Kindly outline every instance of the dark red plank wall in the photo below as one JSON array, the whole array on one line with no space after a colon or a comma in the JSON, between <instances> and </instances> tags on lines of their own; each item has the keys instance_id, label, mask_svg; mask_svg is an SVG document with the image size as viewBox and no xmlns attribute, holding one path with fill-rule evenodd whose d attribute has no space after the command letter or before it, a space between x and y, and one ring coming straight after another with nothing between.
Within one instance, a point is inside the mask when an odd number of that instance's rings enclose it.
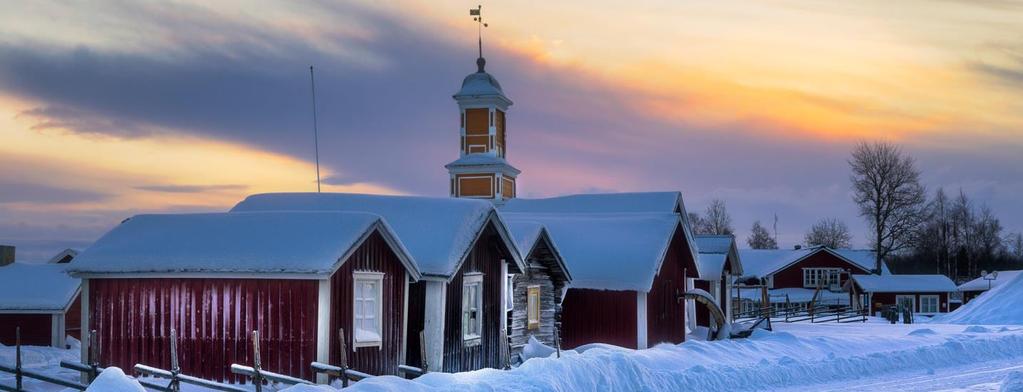
<instances>
[{"instance_id":1,"label":"dark red plank wall","mask_svg":"<svg viewBox=\"0 0 1023 392\"><path fill-rule=\"evenodd\" d=\"M686 277L697 278L696 267L688 243L680 226L673 236L650 291L647 295L647 316L648 348L660 343L682 343L685 338L685 323L686 301L680 298L686 290Z\"/></svg>"},{"instance_id":2,"label":"dark red plank wall","mask_svg":"<svg viewBox=\"0 0 1023 392\"><path fill-rule=\"evenodd\" d=\"M51 343L51 320L52 316L49 314L0 314L0 344L12 346L16 343L16 331L19 326L21 329L21 341L23 345L42 346L49 346Z\"/></svg>"},{"instance_id":3,"label":"dark red plank wall","mask_svg":"<svg viewBox=\"0 0 1023 392\"><path fill-rule=\"evenodd\" d=\"M375 375L396 374L404 331L404 292L407 279L406 270L397 257L379 233L373 233L331 278L331 311L330 360L332 364L340 364L340 346L337 341L337 331L343 327L348 343L347 362L353 369ZM355 348L352 344L353 340L353 272L383 272L382 324L383 328L382 343L380 347L363 347Z\"/></svg>"},{"instance_id":4,"label":"dark red plank wall","mask_svg":"<svg viewBox=\"0 0 1023 392\"><path fill-rule=\"evenodd\" d=\"M90 327L97 330L102 350L101 365L130 369L137 363L170 369L169 342L170 328L178 330L178 353L183 373L213 380L235 382L240 380L228 370L231 363L251 365L253 361L251 331L260 330L260 353L263 369L312 380L309 362L315 361L316 346L317 294L318 284L315 280L253 279L90 279Z\"/></svg>"},{"instance_id":5,"label":"dark red plank wall","mask_svg":"<svg viewBox=\"0 0 1023 392\"><path fill-rule=\"evenodd\" d=\"M563 301L562 320L562 346L568 350L582 345L595 342L606 343L629 348L637 348L637 297L635 291L611 291L575 288L569 288Z\"/></svg>"},{"instance_id":6,"label":"dark red plank wall","mask_svg":"<svg viewBox=\"0 0 1023 392\"><path fill-rule=\"evenodd\" d=\"M445 318L443 371L448 372L468 371L485 368L498 368L502 365L501 350L502 343L500 330L501 318L506 314L500 305L501 297L501 284L504 279L501 275L501 260L511 260L509 252L491 225L480 236L461 268L448 284L447 291ZM480 345L466 346L462 336L462 288L463 276L467 273L483 273L483 326Z\"/></svg>"}]
</instances>

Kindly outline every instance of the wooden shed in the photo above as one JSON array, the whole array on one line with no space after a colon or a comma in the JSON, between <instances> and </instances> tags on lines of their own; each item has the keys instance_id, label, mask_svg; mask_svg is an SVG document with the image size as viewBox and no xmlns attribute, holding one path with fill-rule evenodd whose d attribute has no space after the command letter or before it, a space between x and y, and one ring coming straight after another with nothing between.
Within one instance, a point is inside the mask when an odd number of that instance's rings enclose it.
<instances>
[{"instance_id":1,"label":"wooden shed","mask_svg":"<svg viewBox=\"0 0 1023 392\"><path fill-rule=\"evenodd\" d=\"M33 264L16 262L0 267L0 344L15 345L17 328L21 327L21 343L27 345L66 347L66 336L80 338L79 331L80 303L79 299L80 281L66 274L67 263Z\"/></svg>"},{"instance_id":2,"label":"wooden shed","mask_svg":"<svg viewBox=\"0 0 1023 392\"><path fill-rule=\"evenodd\" d=\"M406 363L418 367L426 366L432 371L455 372L506 366L509 355L506 335L506 320L507 277L509 273L520 273L525 269L511 236L492 204L486 200L326 193L253 194L231 211L304 210L333 210L364 211L382 215L409 251L423 275L423 280L410 286L407 336ZM424 333L426 348L421 351L420 330ZM424 350L427 358L421 358Z\"/></svg>"},{"instance_id":3,"label":"wooden shed","mask_svg":"<svg viewBox=\"0 0 1023 392\"><path fill-rule=\"evenodd\" d=\"M902 305L915 313L930 315L950 312L949 293L956 291L956 286L953 281L944 275L932 274L916 275L912 274L898 275L852 275L845 287L851 297L852 304L860 305L865 304L868 308L868 312L873 315L880 311L882 306Z\"/></svg>"},{"instance_id":4,"label":"wooden shed","mask_svg":"<svg viewBox=\"0 0 1023 392\"><path fill-rule=\"evenodd\" d=\"M511 222L541 222L549 232L572 275L572 280L562 304L562 347L571 348L590 343L606 343L631 348L646 348L661 342L680 343L685 339L685 319L686 305L682 295L687 289L687 279L697 277L696 252L678 214L672 213L568 213L564 214L542 213L507 213L505 218Z\"/></svg>"},{"instance_id":5,"label":"wooden shed","mask_svg":"<svg viewBox=\"0 0 1023 392\"><path fill-rule=\"evenodd\" d=\"M380 216L358 212L258 212L135 216L113 229L80 255L69 271L83 280L83 329L96 329L102 349L101 364L130 369L136 362L169 369L169 339L171 329L177 329L180 363L183 373L219 381L240 382L228 369L232 363L251 365L253 361L251 331L260 330L262 366L267 370L312 380L311 361L334 363L344 354L352 368L371 374L395 374L403 356L408 285L421 276L407 251ZM343 327L349 351L341 354L337 331ZM89 348L83 344L83 358Z\"/></svg>"},{"instance_id":6,"label":"wooden shed","mask_svg":"<svg viewBox=\"0 0 1023 392\"><path fill-rule=\"evenodd\" d=\"M566 287L572 280L571 274L546 228L539 222L517 220L508 222L508 226L514 237L519 250L526 264L526 272L513 275L509 301L512 303L508 331L510 348L513 359L521 356L523 348L531 337L549 346L555 346L555 326L561 319L561 311Z\"/></svg>"},{"instance_id":7,"label":"wooden shed","mask_svg":"<svg viewBox=\"0 0 1023 392\"><path fill-rule=\"evenodd\" d=\"M729 294L735 277L742 276L743 272L742 265L734 235L696 235L695 239L698 250L698 263L700 275L694 282L696 288L705 290L710 294L721 308L726 318L730 321L732 316L732 298ZM710 311L706 307L696 306L693 312L696 316L696 325L705 327L710 326Z\"/></svg>"}]
</instances>

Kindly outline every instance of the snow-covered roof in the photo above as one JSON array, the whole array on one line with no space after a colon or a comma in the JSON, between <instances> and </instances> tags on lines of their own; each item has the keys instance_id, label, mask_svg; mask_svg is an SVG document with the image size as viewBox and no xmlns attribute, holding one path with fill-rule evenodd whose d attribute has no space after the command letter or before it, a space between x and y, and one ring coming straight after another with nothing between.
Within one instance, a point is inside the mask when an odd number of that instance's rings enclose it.
<instances>
[{"instance_id":1,"label":"snow-covered roof","mask_svg":"<svg viewBox=\"0 0 1023 392\"><path fill-rule=\"evenodd\" d=\"M751 276L763 278L819 252L828 252L866 271L871 271L874 267L874 252L869 250L833 249L822 247L809 247L800 249L741 249L739 252L744 271L744 276ZM882 275L891 274L886 264L882 262Z\"/></svg>"},{"instance_id":2,"label":"snow-covered roof","mask_svg":"<svg viewBox=\"0 0 1023 392\"><path fill-rule=\"evenodd\" d=\"M984 279L984 277L979 277L963 284L958 287L958 291L985 291L991 288L996 287L1008 281L1010 281L1023 271L1017 270L1008 270L1004 271L998 271L997 276L993 276L990 272L987 276L989 278L994 278L990 280Z\"/></svg>"},{"instance_id":3,"label":"snow-covered roof","mask_svg":"<svg viewBox=\"0 0 1023 392\"><path fill-rule=\"evenodd\" d=\"M801 288L780 288L768 290L769 300L774 303L782 303L787 300L790 302L808 302L814 299L815 289ZM817 296L817 301L824 303L848 303L850 295L846 292L834 292L827 290L821 290ZM758 301L762 300L762 291L758 288L753 289L738 289L740 298L747 300Z\"/></svg>"},{"instance_id":4,"label":"snow-covered roof","mask_svg":"<svg viewBox=\"0 0 1023 392\"><path fill-rule=\"evenodd\" d=\"M517 175L521 173L518 169L509 164L505 159L490 153L473 153L466 154L458 159L444 166L454 172L460 172L459 168L467 170L472 169L478 170L483 167L499 171L499 172L512 175Z\"/></svg>"},{"instance_id":5,"label":"snow-covered roof","mask_svg":"<svg viewBox=\"0 0 1023 392\"><path fill-rule=\"evenodd\" d=\"M687 241L690 245L689 250L694 260L698 259L695 242L685 211L684 203L681 192L675 191L660 191L654 192L594 193L569 195L537 199L512 198L499 207L502 212L515 213L593 214L608 213L674 213L679 214Z\"/></svg>"},{"instance_id":6,"label":"snow-covered roof","mask_svg":"<svg viewBox=\"0 0 1023 392\"><path fill-rule=\"evenodd\" d=\"M730 256L734 262L731 269L732 274L737 275L743 275L743 269L733 235L695 235L695 241L699 253L697 261L700 277L705 280L715 280L720 279L727 261Z\"/></svg>"},{"instance_id":7,"label":"snow-covered roof","mask_svg":"<svg viewBox=\"0 0 1023 392\"><path fill-rule=\"evenodd\" d=\"M556 245L573 277L570 287L609 290L632 290L647 292L651 287L676 230L681 223L678 215L673 213L581 214L548 214L502 213L508 222L535 222L543 225Z\"/></svg>"},{"instance_id":8,"label":"snow-covered roof","mask_svg":"<svg viewBox=\"0 0 1023 392\"><path fill-rule=\"evenodd\" d=\"M879 292L883 293L900 292L927 292L931 293L950 292L957 290L954 282L944 275L908 275L897 274L893 275L866 275L852 274L851 279L865 292Z\"/></svg>"},{"instance_id":9,"label":"snow-covered roof","mask_svg":"<svg viewBox=\"0 0 1023 392\"><path fill-rule=\"evenodd\" d=\"M269 193L250 196L232 208L231 212L260 211L360 211L377 214L383 217L412 256L423 274L440 277L449 278L457 272L478 238L490 222L495 222L494 226L510 250L513 261L510 265L510 270L521 271L523 266L521 258L515 248L513 239L498 215L492 203L484 200L468 199L333 193Z\"/></svg>"},{"instance_id":10,"label":"snow-covered roof","mask_svg":"<svg viewBox=\"0 0 1023 392\"><path fill-rule=\"evenodd\" d=\"M33 264L16 262L0 268L0 312L9 311L51 313L60 312L66 309L73 302L80 288L80 279L69 276L66 270L71 264Z\"/></svg>"},{"instance_id":11,"label":"snow-covered roof","mask_svg":"<svg viewBox=\"0 0 1023 392\"><path fill-rule=\"evenodd\" d=\"M506 225L514 238L517 247L521 257L526 261L530 254L540 241L546 240L549 244L550 250L558 268L564 276L566 282L571 282L572 279L571 272L565 263L557 246L554 242L546 228L541 223L534 221L505 219Z\"/></svg>"},{"instance_id":12,"label":"snow-covered roof","mask_svg":"<svg viewBox=\"0 0 1023 392\"><path fill-rule=\"evenodd\" d=\"M456 99L488 97L498 97L511 103L504 94L500 84L493 76L484 71L483 65L478 63L479 68L477 72L467 75L463 80L460 90L452 96ZM479 62L483 58L476 60Z\"/></svg>"},{"instance_id":13,"label":"snow-covered roof","mask_svg":"<svg viewBox=\"0 0 1023 392\"><path fill-rule=\"evenodd\" d=\"M77 249L68 248L58 253L46 262L53 264L64 262L69 262L75 258L80 253Z\"/></svg>"},{"instance_id":14,"label":"snow-covered roof","mask_svg":"<svg viewBox=\"0 0 1023 392\"><path fill-rule=\"evenodd\" d=\"M418 279L419 272L408 253L379 215L362 212L288 212L263 212L143 215L133 217L114 228L79 255L67 269L73 273L86 274L121 273L263 273L328 275L338 268L366 237L378 230L389 242L412 276Z\"/></svg>"}]
</instances>

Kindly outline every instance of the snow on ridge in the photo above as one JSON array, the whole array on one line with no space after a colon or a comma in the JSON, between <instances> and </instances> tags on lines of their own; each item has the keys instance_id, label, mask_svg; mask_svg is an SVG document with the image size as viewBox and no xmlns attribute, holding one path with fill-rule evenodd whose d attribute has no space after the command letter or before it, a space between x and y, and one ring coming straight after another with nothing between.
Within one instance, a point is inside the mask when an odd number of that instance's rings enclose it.
<instances>
[{"instance_id":1,"label":"snow on ridge","mask_svg":"<svg viewBox=\"0 0 1023 392\"><path fill-rule=\"evenodd\" d=\"M644 292L649 291L674 232L681 223L676 213L607 213L595 214L501 213L505 221L512 225L543 224L573 277L570 287L604 290L634 290Z\"/></svg>"},{"instance_id":2,"label":"snow on ridge","mask_svg":"<svg viewBox=\"0 0 1023 392\"><path fill-rule=\"evenodd\" d=\"M268 193L249 196L232 208L230 212L273 211L360 211L381 215L411 254L422 273L426 275L449 276L455 273L481 231L496 211L492 203L486 200L470 199L335 193ZM522 258L516 257L517 262Z\"/></svg>"},{"instance_id":3,"label":"snow on ridge","mask_svg":"<svg viewBox=\"0 0 1023 392\"><path fill-rule=\"evenodd\" d=\"M502 211L512 213L623 213L628 212L651 213L673 213L680 207L681 199L681 193L676 191L663 191L661 192L636 192L577 194L538 199L514 198L509 200L501 207Z\"/></svg>"},{"instance_id":4,"label":"snow on ridge","mask_svg":"<svg viewBox=\"0 0 1023 392\"><path fill-rule=\"evenodd\" d=\"M998 271L997 277L989 281L982 276L962 284L958 287L959 291L985 291L998 286L1013 279L1023 271L1023 270L1005 270L1003 271Z\"/></svg>"},{"instance_id":5,"label":"snow on ridge","mask_svg":"<svg viewBox=\"0 0 1023 392\"><path fill-rule=\"evenodd\" d=\"M361 212L294 212L215 213L189 214L156 214L135 216L111 230L78 256L67 269L74 273L185 273L189 272L244 273L280 273L319 274L331 272L343 256L374 227L384 227L380 216Z\"/></svg>"},{"instance_id":6,"label":"snow on ridge","mask_svg":"<svg viewBox=\"0 0 1023 392\"><path fill-rule=\"evenodd\" d=\"M80 285L80 279L70 277L66 271L70 264L33 264L17 262L0 268L0 310L52 312L62 311L70 305L79 289Z\"/></svg>"},{"instance_id":7,"label":"snow on ridge","mask_svg":"<svg viewBox=\"0 0 1023 392\"><path fill-rule=\"evenodd\" d=\"M939 323L960 324L1023 325L1023 306L1020 306L1023 301L1023 274L1018 274L1012 279L983 293L953 312L935 317L932 322Z\"/></svg>"}]
</instances>

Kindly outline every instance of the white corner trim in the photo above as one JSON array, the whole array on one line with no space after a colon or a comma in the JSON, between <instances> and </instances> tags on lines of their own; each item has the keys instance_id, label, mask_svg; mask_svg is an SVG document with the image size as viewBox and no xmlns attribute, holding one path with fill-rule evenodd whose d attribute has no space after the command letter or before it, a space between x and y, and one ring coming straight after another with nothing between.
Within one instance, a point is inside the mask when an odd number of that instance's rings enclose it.
<instances>
[{"instance_id":1,"label":"white corner trim","mask_svg":"<svg viewBox=\"0 0 1023 392\"><path fill-rule=\"evenodd\" d=\"M507 304L509 286L508 288L508 265L506 260L502 259L500 273L501 273L500 286L500 309L502 310L500 320L500 331L507 331L507 324L508 302ZM505 342L501 342L501 344L505 344Z\"/></svg>"},{"instance_id":2,"label":"white corner trim","mask_svg":"<svg viewBox=\"0 0 1023 392\"><path fill-rule=\"evenodd\" d=\"M317 323L317 334L316 361L323 363L329 363L329 350L332 336L336 334L330 333L331 296L331 281L328 279L318 281ZM317 373L317 382L327 383L328 379L327 375L323 373ZM340 354L345 356L345 353Z\"/></svg>"},{"instance_id":3,"label":"white corner trim","mask_svg":"<svg viewBox=\"0 0 1023 392\"><path fill-rule=\"evenodd\" d=\"M64 314L53 314L50 316L51 320L51 347L64 349L65 335L65 326L64 328L65 319Z\"/></svg>"},{"instance_id":4,"label":"white corner trim","mask_svg":"<svg viewBox=\"0 0 1023 392\"><path fill-rule=\"evenodd\" d=\"M80 322L80 329L81 345L80 359L83 364L89 361L89 347L92 343L89 338L90 334L90 317L91 312L90 305L90 279L82 279L81 283ZM81 380L88 380L88 372L81 372Z\"/></svg>"},{"instance_id":5,"label":"white corner trim","mask_svg":"<svg viewBox=\"0 0 1023 392\"><path fill-rule=\"evenodd\" d=\"M637 323L637 349L645 349L648 347L647 310L647 292L637 292L637 313L636 317Z\"/></svg>"},{"instance_id":6,"label":"white corner trim","mask_svg":"<svg viewBox=\"0 0 1023 392\"><path fill-rule=\"evenodd\" d=\"M441 371L443 368L443 354L445 319L445 307L447 283L440 281L425 281L424 316L424 322L423 329L425 337L427 362L430 371ZM418 336L418 330L416 333L412 336Z\"/></svg>"},{"instance_id":7,"label":"white corner trim","mask_svg":"<svg viewBox=\"0 0 1023 392\"><path fill-rule=\"evenodd\" d=\"M407 271L403 276L404 293L402 306L403 312L402 329L399 334L401 341L398 362L400 364L407 364L406 361L408 342L409 337L413 336L408 333L409 290L411 276ZM414 334L415 338L418 338L418 334Z\"/></svg>"}]
</instances>

